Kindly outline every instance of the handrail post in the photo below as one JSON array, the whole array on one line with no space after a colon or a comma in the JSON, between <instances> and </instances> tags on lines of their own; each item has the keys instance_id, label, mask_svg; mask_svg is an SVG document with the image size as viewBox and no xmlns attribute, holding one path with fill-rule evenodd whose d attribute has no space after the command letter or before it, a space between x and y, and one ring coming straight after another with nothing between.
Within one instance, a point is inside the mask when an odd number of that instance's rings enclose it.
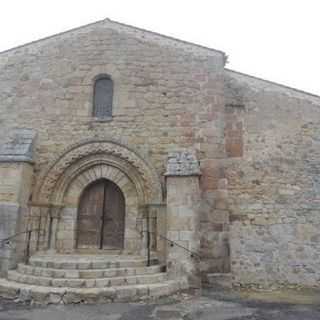
<instances>
[{"instance_id":1,"label":"handrail post","mask_svg":"<svg viewBox=\"0 0 320 320\"><path fill-rule=\"evenodd\" d=\"M150 252L150 225L149 212L147 212L147 266L150 266L151 265Z\"/></svg>"},{"instance_id":2,"label":"handrail post","mask_svg":"<svg viewBox=\"0 0 320 320\"><path fill-rule=\"evenodd\" d=\"M26 251L25 264L28 264L29 263L30 253L30 246L31 238L32 230L28 230L30 231L27 231L27 242Z\"/></svg>"}]
</instances>

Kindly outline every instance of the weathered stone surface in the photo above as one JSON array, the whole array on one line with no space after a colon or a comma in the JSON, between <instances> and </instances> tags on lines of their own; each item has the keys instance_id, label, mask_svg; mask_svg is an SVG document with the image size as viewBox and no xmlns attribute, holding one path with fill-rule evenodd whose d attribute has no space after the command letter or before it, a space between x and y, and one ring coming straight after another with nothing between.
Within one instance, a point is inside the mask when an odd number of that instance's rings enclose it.
<instances>
[{"instance_id":1,"label":"weathered stone surface","mask_svg":"<svg viewBox=\"0 0 320 320\"><path fill-rule=\"evenodd\" d=\"M200 240L200 223L199 212L200 198L199 177L190 172L190 176L182 175L167 176L167 222L168 238L173 241L167 243L167 268L169 279L177 279L183 275L189 278L191 286L200 286L199 258ZM169 237L176 235L175 241Z\"/></svg>"},{"instance_id":2,"label":"weathered stone surface","mask_svg":"<svg viewBox=\"0 0 320 320\"><path fill-rule=\"evenodd\" d=\"M102 320L117 320L124 319L137 320L144 319L167 320L179 320L183 319L194 320L219 320L250 319L260 320L264 319L273 320L316 320L320 318L319 303L319 296L318 292L292 292L263 293L254 292L248 298L248 295L244 297L239 292L217 292L213 289L204 291L202 295L194 296L190 294L174 295L158 301L150 301L147 303L120 303L86 304L50 306L42 307L15 303L4 299L0 299L1 315L3 319L17 320L21 319L30 320L38 319L71 320L87 319Z\"/></svg>"},{"instance_id":3,"label":"weathered stone surface","mask_svg":"<svg viewBox=\"0 0 320 320\"><path fill-rule=\"evenodd\" d=\"M59 304L62 300L62 299L61 295L53 293L50 293L48 297L48 304Z\"/></svg>"},{"instance_id":4,"label":"weathered stone surface","mask_svg":"<svg viewBox=\"0 0 320 320\"><path fill-rule=\"evenodd\" d=\"M47 260L45 265L49 266L51 261L60 261L63 266L65 261L69 259L71 264L66 265L70 267L73 261L81 262L86 261L90 266L88 270L83 271L68 269L55 269L51 267L42 267L19 264L18 269L8 271L8 280L0 281L0 296L10 298L16 298L20 301L42 304L99 303L103 303L115 301L134 301L144 299L152 299L166 294L176 293L188 286L186 279L182 277L173 281L168 280L167 273L161 271L160 266L141 267L129 266L123 268L120 263L118 268L94 269L94 262L101 261L113 261L113 263L132 261L141 261L141 257L137 256L114 255L110 254L84 255L79 254L67 255L58 254L46 255L39 254L30 258L31 261L38 260ZM69 278L68 275L77 276L76 278ZM64 277L56 278L62 274L58 272L62 272ZM88 273L91 273L91 278L87 279ZM56 264L58 268L62 265ZM98 279L93 277L98 275ZM116 271L111 273L108 271ZM48 273L44 272L47 269Z\"/></svg>"},{"instance_id":5,"label":"weathered stone surface","mask_svg":"<svg viewBox=\"0 0 320 320\"><path fill-rule=\"evenodd\" d=\"M31 290L29 288L25 289L26 288L21 288L19 292L19 298L18 296L19 301L26 302L30 302L32 298L31 294Z\"/></svg>"},{"instance_id":6,"label":"weathered stone surface","mask_svg":"<svg viewBox=\"0 0 320 320\"><path fill-rule=\"evenodd\" d=\"M17 262L23 260L25 253L26 236L25 232L27 228L27 218L29 211L27 205L30 196L33 173L33 167L28 163L19 162L15 163L0 162L0 264L0 273L3 277L9 269L15 267Z\"/></svg>"},{"instance_id":7,"label":"weathered stone surface","mask_svg":"<svg viewBox=\"0 0 320 320\"><path fill-rule=\"evenodd\" d=\"M80 303L82 300L81 293L79 292L67 292L63 297L63 303L65 304L69 304Z\"/></svg>"},{"instance_id":8,"label":"weathered stone surface","mask_svg":"<svg viewBox=\"0 0 320 320\"><path fill-rule=\"evenodd\" d=\"M320 162L319 135L320 117L319 98L257 79L232 72L226 72L226 86L228 90L228 114L230 125L235 128L242 124L242 138L245 149L242 158L228 158L225 173L228 180L231 227L230 232L231 267L235 285L272 288L284 286L319 286L319 270L317 266L320 262L320 247L318 241L312 241L319 237L319 218L318 214L319 198L319 182Z\"/></svg>"},{"instance_id":9,"label":"weathered stone surface","mask_svg":"<svg viewBox=\"0 0 320 320\"><path fill-rule=\"evenodd\" d=\"M69 288L65 287L61 288L55 288L42 286L28 285L0 279L0 296L9 299L17 299L20 301L29 302L39 304L56 304L95 303L101 303L123 301L137 301L143 299L151 299L176 293L186 284L185 280L177 281L166 281L162 283L124 286L105 288Z\"/></svg>"},{"instance_id":10,"label":"weathered stone surface","mask_svg":"<svg viewBox=\"0 0 320 320\"><path fill-rule=\"evenodd\" d=\"M6 135L8 136L3 138L0 145L0 162L34 162L34 156L35 140L36 134L33 129L16 129Z\"/></svg>"},{"instance_id":11,"label":"weathered stone surface","mask_svg":"<svg viewBox=\"0 0 320 320\"><path fill-rule=\"evenodd\" d=\"M210 274L207 274L205 284L206 287L211 287L217 289L215 290L224 289L228 289L232 288L232 274L230 273L214 273Z\"/></svg>"},{"instance_id":12,"label":"weathered stone surface","mask_svg":"<svg viewBox=\"0 0 320 320\"><path fill-rule=\"evenodd\" d=\"M59 225L54 219L52 232L46 232L37 244L35 240L31 248L39 247L46 250L49 241L48 234L57 235L50 243L53 249L63 252L71 252L75 245L75 227L78 199L85 184L95 178L117 179L116 175L108 176L111 165L101 165L107 161L117 161L117 165L126 169L122 176L128 178L117 181L126 197L128 216L125 247L132 252L137 252L142 246L136 227L140 206L164 204L165 184L162 177L168 154L175 150L196 150L203 169L208 169L206 160L215 158L222 151L223 126L217 124L224 118L223 87L223 67L226 59L223 52L196 46L106 20L57 37L0 54L0 112L6 115L5 121L1 121L0 138L15 128L32 128L37 134L34 182L32 186L32 201L41 203L51 202L58 204L63 201L67 205L61 212ZM101 121L92 115L93 78L102 74L110 75L114 83L113 115L108 121ZM78 167L76 173L85 172L79 177L70 175L76 161L80 162L85 160L96 161L94 166L85 171ZM42 211L42 215L49 215L49 210L32 207L32 224L47 228L38 211ZM97 141L97 143L80 148L83 154L72 148L84 141ZM198 174L198 162L191 159L190 166L186 169ZM38 201L42 184L50 191ZM208 213L215 208L211 205L206 209ZM167 233L163 223L162 233ZM165 247L162 240L162 248L163 253ZM64 189L71 182L70 188Z\"/></svg>"},{"instance_id":13,"label":"weathered stone surface","mask_svg":"<svg viewBox=\"0 0 320 320\"><path fill-rule=\"evenodd\" d=\"M168 156L166 176L184 176L199 175L201 174L200 170L199 161L198 161L194 152L186 151L179 151L175 152L170 152Z\"/></svg>"},{"instance_id":14,"label":"weathered stone surface","mask_svg":"<svg viewBox=\"0 0 320 320\"><path fill-rule=\"evenodd\" d=\"M98 179L108 179L119 185L126 199L125 251L136 254L145 253L146 241L143 219L150 211L162 221L152 229L183 246L199 251L202 260L194 267L188 260L184 265L190 275L199 267L202 274L232 272L235 285L269 287L291 285L319 286L320 240L318 211L320 186L319 173L320 98L299 91L224 69L225 56L222 52L197 46L105 20L85 27L5 52L0 54L0 113L6 116L0 122L1 153L4 160L0 164L0 235L6 237L30 227L40 226L45 231L41 236L32 238L31 250L54 250L70 254L76 246L77 214L79 199L85 187ZM108 74L114 83L113 116L107 120L93 117L93 83L97 76ZM10 246L0 248L0 259L2 274L22 259L26 240L23 236ZM178 250L167 247L166 240L154 237L151 242L169 268L184 258ZM57 261L35 261L35 267L88 270L93 266L84 261L61 263ZM123 263L106 263L96 262L95 268L126 267ZM55 271L55 277L65 279L66 271ZM195 185L193 178L200 178L199 185ZM135 268L145 263L134 261ZM33 154L35 132L38 136ZM166 262L166 248L171 258ZM174 178L183 179L180 185ZM38 276L48 277L49 272Z\"/></svg>"}]
</instances>

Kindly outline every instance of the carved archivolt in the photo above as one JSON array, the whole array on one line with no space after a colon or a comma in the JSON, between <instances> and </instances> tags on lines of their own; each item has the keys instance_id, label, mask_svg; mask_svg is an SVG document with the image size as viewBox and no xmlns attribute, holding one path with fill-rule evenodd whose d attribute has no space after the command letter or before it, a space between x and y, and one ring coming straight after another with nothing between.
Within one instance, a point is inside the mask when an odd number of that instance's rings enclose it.
<instances>
[{"instance_id":1,"label":"carved archivolt","mask_svg":"<svg viewBox=\"0 0 320 320\"><path fill-rule=\"evenodd\" d=\"M160 180L155 170L134 151L123 145L112 141L98 140L89 140L71 146L55 159L45 172L40 178L35 190L36 199L40 202L53 203L61 203L68 187L73 180L79 175L92 167L98 168L98 164L115 168L122 172L134 185L136 189L140 203L162 203L162 190Z\"/></svg>"},{"instance_id":2,"label":"carved archivolt","mask_svg":"<svg viewBox=\"0 0 320 320\"><path fill-rule=\"evenodd\" d=\"M98 162L91 159L79 168L74 168L64 175L57 185L54 202L63 202L68 207L78 207L78 202L83 191L88 185L97 180L102 179L107 179L115 183L122 191L125 197L127 206L131 211L133 205L136 208L139 203L143 203L145 199L142 191L137 181L133 182L130 177L128 177L126 173L120 169L112 165L107 161L103 160Z\"/></svg>"}]
</instances>

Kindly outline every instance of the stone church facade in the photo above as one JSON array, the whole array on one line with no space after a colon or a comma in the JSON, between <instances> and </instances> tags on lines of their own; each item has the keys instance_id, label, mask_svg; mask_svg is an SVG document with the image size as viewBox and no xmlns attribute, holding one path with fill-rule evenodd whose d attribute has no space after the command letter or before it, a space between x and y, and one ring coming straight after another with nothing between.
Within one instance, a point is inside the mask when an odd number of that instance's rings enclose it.
<instances>
[{"instance_id":1,"label":"stone church facade","mask_svg":"<svg viewBox=\"0 0 320 320\"><path fill-rule=\"evenodd\" d=\"M60 271L66 269L100 269L89 258L116 257L120 259L146 259L156 261L165 273L165 281L159 277L157 282L170 284L172 288L148 287L148 295L167 294L189 286L197 286L225 276L232 286L271 288L286 286L318 287L320 276L320 221L319 214L320 192L320 97L226 69L226 56L223 52L188 43L108 20L105 20L0 53L0 232L1 238L0 259L2 276L9 278L0 283L1 291L18 293L25 286L42 285L46 287L73 287L67 274L55 278L66 278L64 285L33 283L31 272L35 277L46 266L52 273L61 258ZM143 284L136 281L131 287L126 279L127 297L137 294ZM80 287L99 287L102 282L96 279L94 285L82 281ZM113 288L109 279L108 289Z\"/></svg>"}]
</instances>

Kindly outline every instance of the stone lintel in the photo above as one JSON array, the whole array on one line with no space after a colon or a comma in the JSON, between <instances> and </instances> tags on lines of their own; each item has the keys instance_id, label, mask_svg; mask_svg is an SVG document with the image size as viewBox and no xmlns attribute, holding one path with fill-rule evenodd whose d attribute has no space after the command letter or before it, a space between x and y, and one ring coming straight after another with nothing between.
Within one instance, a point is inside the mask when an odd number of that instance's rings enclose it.
<instances>
[{"instance_id":1,"label":"stone lintel","mask_svg":"<svg viewBox=\"0 0 320 320\"><path fill-rule=\"evenodd\" d=\"M196 156L194 151L188 151L183 151L170 152L168 156L167 169L165 175L166 177L171 176L200 176L201 174L199 162Z\"/></svg>"}]
</instances>

